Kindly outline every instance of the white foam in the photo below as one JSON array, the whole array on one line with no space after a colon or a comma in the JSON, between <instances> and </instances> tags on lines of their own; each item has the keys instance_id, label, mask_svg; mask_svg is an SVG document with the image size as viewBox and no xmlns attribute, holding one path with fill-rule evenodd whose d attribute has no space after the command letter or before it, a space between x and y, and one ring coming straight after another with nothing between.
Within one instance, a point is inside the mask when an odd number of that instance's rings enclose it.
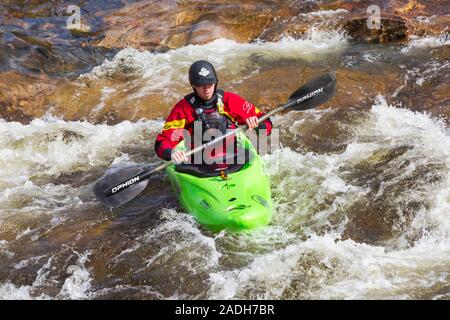
<instances>
[{"instance_id":1,"label":"white foam","mask_svg":"<svg viewBox=\"0 0 450 320\"><path fill-rule=\"evenodd\" d=\"M443 46L450 45L450 38L447 37L449 36L431 36L425 37L411 36L407 47L402 48L401 52L404 53L408 53L413 51L414 50L420 49L435 48Z\"/></svg>"},{"instance_id":2,"label":"white foam","mask_svg":"<svg viewBox=\"0 0 450 320\"><path fill-rule=\"evenodd\" d=\"M37 287L43 285L47 280L47 278L51 271L52 266L52 262L55 256L53 255L51 256L50 256L45 264L37 271L37 275L34 282L33 283L33 287Z\"/></svg>"},{"instance_id":3,"label":"white foam","mask_svg":"<svg viewBox=\"0 0 450 320\"><path fill-rule=\"evenodd\" d=\"M90 114L90 116L94 116L98 114L105 106L106 105L106 101L109 97L110 95L116 91L114 88L106 87L105 86L102 90L102 95L100 99L100 103L95 107L92 110Z\"/></svg>"},{"instance_id":4,"label":"white foam","mask_svg":"<svg viewBox=\"0 0 450 320\"><path fill-rule=\"evenodd\" d=\"M441 170L437 174L441 177L440 181L425 186L421 189L405 191L404 198L397 199L399 204L410 197L417 197L416 200L422 199L430 205L430 210L418 211L412 226L416 232L420 229L426 230L430 227L437 232L450 232L449 225L450 221L448 217L450 193L450 134L444 122L440 119L435 119L424 113L414 112L407 109L389 106L384 98L379 96L371 111L371 116L368 121L356 129L357 140L348 146L345 154L348 160L351 154L355 163L359 157L363 159L378 149L409 146L410 150L399 159L408 159L409 165L395 175L392 181L383 181L384 187L410 175L419 168L425 166L432 166ZM365 140L370 137L371 142L360 143L358 139Z\"/></svg>"},{"instance_id":5,"label":"white foam","mask_svg":"<svg viewBox=\"0 0 450 320\"><path fill-rule=\"evenodd\" d=\"M20 239L24 237L33 233L39 229L40 228L36 228L32 230L28 227L26 230L16 236L16 240Z\"/></svg>"},{"instance_id":6,"label":"white foam","mask_svg":"<svg viewBox=\"0 0 450 320\"><path fill-rule=\"evenodd\" d=\"M328 225L330 215L334 215L338 207L343 211L366 193L364 188L354 186L344 182L340 176L339 169L345 162L345 156L339 155L318 154L310 152L302 155L287 148L282 148L264 157L269 177L271 181L273 197L277 203L273 219L274 223L286 226L290 231L303 228L303 232L313 232L312 230ZM338 219L344 224L346 219ZM334 199L330 204L329 199ZM310 226L305 229L306 225ZM338 226L335 228L343 228Z\"/></svg>"},{"instance_id":7,"label":"white foam","mask_svg":"<svg viewBox=\"0 0 450 320\"><path fill-rule=\"evenodd\" d=\"M238 43L232 40L224 39L218 39L204 45L190 45L163 53L154 53L127 48L119 52L111 61L107 60L101 65L94 68L91 73L82 76L82 77L101 78L115 73L121 70L125 70L129 73L139 75L139 82L143 82L143 87L135 95L129 96L130 99L146 95L152 92L159 92L169 99L174 97L174 84L184 88L188 87L187 73L190 65L196 60L205 59L214 64L218 72L223 76L236 75L245 71L245 75L256 71L260 68L252 62L254 56L269 61L276 61L280 59L303 59L312 60L319 59L321 55L333 51L342 49L346 43L346 39L340 32L322 32L312 28L303 40L286 37L277 42Z\"/></svg>"},{"instance_id":8,"label":"white foam","mask_svg":"<svg viewBox=\"0 0 450 320\"><path fill-rule=\"evenodd\" d=\"M376 62L379 60L379 56L372 53L366 53L362 55L363 59L371 63Z\"/></svg>"},{"instance_id":9,"label":"white foam","mask_svg":"<svg viewBox=\"0 0 450 320\"><path fill-rule=\"evenodd\" d=\"M135 272L140 272L152 267L158 266L162 266L166 263L170 263L170 260L180 256L189 256L189 259L177 262L194 274L200 271L205 271L218 266L221 254L216 247L216 239L202 234L201 230L194 218L190 215L170 209L163 209L161 213L162 223L136 239L134 243L131 247L121 251L118 255L111 259L111 262L116 263L127 259L128 255L134 253L146 247L148 243L161 242L166 244L154 254L146 259L144 267L140 268Z\"/></svg>"},{"instance_id":10,"label":"white foam","mask_svg":"<svg viewBox=\"0 0 450 320\"><path fill-rule=\"evenodd\" d=\"M430 24L437 16L435 15L431 16L420 16L416 17L416 20L422 23Z\"/></svg>"},{"instance_id":11,"label":"white foam","mask_svg":"<svg viewBox=\"0 0 450 320\"><path fill-rule=\"evenodd\" d=\"M4 255L8 258L10 258L14 257L15 253L8 250L7 249L8 241L4 240L0 240L0 255Z\"/></svg>"},{"instance_id":12,"label":"white foam","mask_svg":"<svg viewBox=\"0 0 450 320\"><path fill-rule=\"evenodd\" d=\"M284 147L264 157L273 185L273 191L277 205L273 225L254 236L253 242L246 240L246 234L238 237L242 247L253 246L269 248L276 245L276 250L247 253L250 261L245 267L211 273L210 298L228 299L244 297L261 298L284 298L293 296L297 298L347 299L388 298L404 299L416 297L418 291L446 283L450 266L450 135L445 123L426 114L389 106L381 95L368 113L366 121L352 128L352 140L343 152L334 154L299 153ZM5 156L11 160L1 164L27 172L16 180L4 173L0 175L0 181L13 184L0 193L0 208L13 199L41 190L41 194L27 209L52 208L55 203L64 206L77 205L76 190L68 186L48 184L40 187L30 180L38 168L48 175L58 176L63 169L91 168L115 161L129 160L129 154L107 154L111 147L116 150L130 139L145 139L147 130L152 130L154 122L126 123L114 126L92 125L82 122L73 123L55 119L34 121L28 126L0 121L0 143ZM417 168L430 164L437 165L435 171L441 179L418 190L405 190L396 201L399 206L410 197L417 196L428 203L416 213L410 226L406 225L405 237L410 233L422 235L411 242L400 243L392 249L341 239L346 221L344 216L337 225L332 223L338 211L345 215L347 207L367 193L365 188L353 186L342 178L340 170L370 158L376 151L405 146L407 150L398 160L409 160L409 165L396 173L397 177L384 182L384 187L410 175ZM135 245L119 254L117 260L151 242L165 243L163 247L145 261L148 268L164 263L181 251L183 258L188 252L193 260L182 261L190 274L199 270L208 272L220 267L219 260L222 255L215 242L228 240L228 236L213 237L204 236L192 216L164 209L161 224L136 240ZM68 268L68 273L58 298L81 299L92 297L91 286L92 279L86 264L89 252L79 256L77 264ZM52 262L50 257L46 264L39 270L33 286L16 286L9 282L0 285L0 299L31 299L33 290L47 282ZM58 147L39 149L43 145L42 131L58 135L61 129L77 131L83 138L68 143L79 147L65 147L60 138ZM288 230L293 226L298 230L306 225L307 242L296 238L297 234ZM59 163L56 154L62 152L74 152L81 160L63 158ZM86 146L94 151L92 157L85 157L81 148ZM30 259L19 262L15 267L19 269L34 261ZM17 239L33 234L34 230L26 229ZM0 251L7 247L8 242L0 239ZM276 156L280 159L281 167L274 166ZM313 232L325 226L325 231L318 235ZM38 155L35 159L27 151L36 151ZM50 163L40 162L40 158L49 158ZM154 128L160 129L162 123L157 123ZM22 157L27 158L24 163L19 162ZM51 223L59 223L54 217Z\"/></svg>"},{"instance_id":13,"label":"white foam","mask_svg":"<svg viewBox=\"0 0 450 320\"><path fill-rule=\"evenodd\" d=\"M28 286L24 285L20 286L17 286L12 283L8 281L7 283L0 284L0 300L48 300L52 298L47 295L41 293L38 297L33 295L34 286Z\"/></svg>"},{"instance_id":14,"label":"white foam","mask_svg":"<svg viewBox=\"0 0 450 320\"><path fill-rule=\"evenodd\" d=\"M450 18L450 15L448 14L444 15L440 15L426 16L420 16L416 17L416 20L422 23L431 24L435 23L439 18Z\"/></svg>"},{"instance_id":15,"label":"white foam","mask_svg":"<svg viewBox=\"0 0 450 320\"><path fill-rule=\"evenodd\" d=\"M390 181L383 181L384 185L396 183L400 179L407 177L418 168L425 166L433 166L435 173L442 178L434 183L425 184L420 188L407 190L395 200L400 209L403 202L422 199L423 203L428 205L417 211L412 222L398 241L398 247L404 249L388 253L387 257L396 259L389 268L398 270L399 276L389 282L398 289L393 290L392 296L397 298L406 297L411 298L406 288L421 288L420 279L429 286L439 282L446 269L449 270L450 252L450 218L448 214L450 210L450 136L448 128L442 120L433 118L425 113L414 112L407 109L393 107L388 105L383 97L378 97L376 104L372 107L370 120L359 127L356 134L361 137L370 137L373 141L372 146L376 145L380 148L402 146L406 145L412 148L399 159L408 159L410 164L401 171ZM364 279L359 283L353 282L352 284L343 282L341 289L347 285L357 294L353 287L365 287L363 291L368 289L364 284ZM412 248L410 243L401 241L411 233L419 237L414 243Z\"/></svg>"},{"instance_id":16,"label":"white foam","mask_svg":"<svg viewBox=\"0 0 450 320\"><path fill-rule=\"evenodd\" d=\"M179 296L166 297L160 293L154 290L154 288L150 286L141 285L137 286L127 285L116 285L115 287L109 288L104 288L97 291L91 293L89 297L96 298L110 295L114 293L119 293L125 291L136 291L142 294L148 295L146 297L154 298L162 300L168 299L172 299L176 300L181 299L187 299L190 297L184 297L183 295Z\"/></svg>"},{"instance_id":17,"label":"white foam","mask_svg":"<svg viewBox=\"0 0 450 320\"><path fill-rule=\"evenodd\" d=\"M91 288L91 283L92 279L88 270L85 266L85 263L89 260L88 257L92 254L89 250L83 254L79 256L78 260L76 265L72 265L68 266L66 272L70 275L65 281L57 297L69 299L87 299L89 296L89 291Z\"/></svg>"},{"instance_id":18,"label":"white foam","mask_svg":"<svg viewBox=\"0 0 450 320\"><path fill-rule=\"evenodd\" d=\"M416 80L416 84L420 86L421 87L422 87L425 81L425 78L423 77L421 77Z\"/></svg>"},{"instance_id":19,"label":"white foam","mask_svg":"<svg viewBox=\"0 0 450 320\"><path fill-rule=\"evenodd\" d=\"M368 128L366 134L374 134L380 137L384 137L393 141L408 142L412 138L417 139L422 143L417 145L425 148L429 151L434 150L433 153L442 152L449 154L449 149L444 148L442 149L433 142L438 141L442 142L448 145L449 141L444 122L438 119L433 119L425 113L414 112L404 108L398 108L388 105L384 97L378 96L375 104L372 108L372 113L375 117L375 121L374 126Z\"/></svg>"},{"instance_id":20,"label":"white foam","mask_svg":"<svg viewBox=\"0 0 450 320\"><path fill-rule=\"evenodd\" d=\"M125 121L113 126L103 125L96 125L80 121L68 122L56 119L47 121L36 119L26 126L16 122L0 121L0 166L0 180L7 176L12 178L7 180L10 185L18 180L11 177L11 172L37 173L33 169L48 175L57 175L72 170L87 168L104 164L105 160L109 160L112 153L129 140L144 134L144 130L159 128L160 124L154 121L142 121L135 123ZM19 184L24 183L19 180Z\"/></svg>"},{"instance_id":21,"label":"white foam","mask_svg":"<svg viewBox=\"0 0 450 320\"><path fill-rule=\"evenodd\" d=\"M350 240L340 242L328 241L321 246L321 252L329 259L337 259L341 275L333 278L332 282L320 289L319 299L399 299L414 298L417 291L438 284L448 275L450 246L448 242L439 242L438 246L433 245L432 252L428 246L419 246L409 249L390 252L385 252L383 248L358 244ZM318 250L317 244L314 249Z\"/></svg>"},{"instance_id":22,"label":"white foam","mask_svg":"<svg viewBox=\"0 0 450 320\"><path fill-rule=\"evenodd\" d=\"M268 299L280 297L287 284L288 286L292 270L294 269L299 257L300 253L296 250L296 246L288 246L287 248L272 252L262 257L256 259L246 268L240 270L226 271L215 273L211 273L209 280L211 283L209 294L209 299L243 299L248 298L253 299L257 298ZM246 287L251 287L252 284L257 284L258 287L263 287L264 291L263 296L242 297L240 291L245 291Z\"/></svg>"},{"instance_id":23,"label":"white foam","mask_svg":"<svg viewBox=\"0 0 450 320\"><path fill-rule=\"evenodd\" d=\"M239 269L214 273L210 274L211 287L209 293L210 299L283 299L291 297L313 299L374 299L393 298L397 299L414 298L415 290L445 282L448 275L449 262L448 257L450 249L447 243L441 243L431 255L426 253L429 248L418 248L386 253L385 248L358 243L351 240L341 241L337 234L327 234L323 236L312 235L307 241L297 243L261 256L254 260L249 266Z\"/></svg>"},{"instance_id":24,"label":"white foam","mask_svg":"<svg viewBox=\"0 0 450 320\"><path fill-rule=\"evenodd\" d=\"M197 273L200 270L207 270L218 265L221 254L217 249L214 238L209 237L201 233L197 223L193 217L187 214L177 212L171 209L163 209L161 216L164 223L146 233L143 239L145 243L157 240L161 241L163 238L166 245L157 253L148 259L146 263L147 267L151 266L154 262L162 263L170 258L180 252L189 252L189 259L181 263L193 273ZM183 236L175 236L180 233Z\"/></svg>"},{"instance_id":25,"label":"white foam","mask_svg":"<svg viewBox=\"0 0 450 320\"><path fill-rule=\"evenodd\" d=\"M41 256L31 257L31 258L23 260L18 263L14 265L14 269L18 270L28 266L31 264L34 264L38 262L43 258L47 256L43 255Z\"/></svg>"},{"instance_id":26,"label":"white foam","mask_svg":"<svg viewBox=\"0 0 450 320\"><path fill-rule=\"evenodd\" d=\"M349 13L349 11L345 9L339 9L335 10L323 10L306 13L302 14L299 14L299 16L306 17L322 17L320 18L328 19L338 15Z\"/></svg>"},{"instance_id":27,"label":"white foam","mask_svg":"<svg viewBox=\"0 0 450 320\"><path fill-rule=\"evenodd\" d=\"M211 288L209 292L211 298L223 299L250 298L276 299L289 297L323 299L409 299L426 296L426 289L447 284L450 270L450 176L450 133L444 122L427 114L390 106L380 95L365 119L352 128L353 136L345 151L339 154L298 153L284 147L263 158L272 182L272 189L276 205L273 224L300 231L309 236L306 242L285 241L285 248L254 257L247 266L210 274ZM435 182L420 184L420 188L404 190L389 201L401 213L405 204L412 200L422 200L425 205L413 212L413 220L409 223L399 215L400 230L404 230L401 237L392 239L393 244L385 247L358 243L352 240L341 240L348 218L336 217L337 213L344 214L354 200L367 196L368 189L353 186L341 178L341 169L352 167L371 158L375 152L408 146L404 153L389 163L385 170L396 170L396 164L407 161L410 165L401 167L392 178L383 182L378 191L380 197L388 185L392 185L409 178L419 167L430 166L433 173L441 178ZM314 257L311 265L302 268L302 261L307 261L310 256ZM322 230L320 226L326 226L326 234L315 235L315 230ZM325 209L317 210L319 204L325 205ZM337 218L342 220L337 224L333 223Z\"/></svg>"},{"instance_id":28,"label":"white foam","mask_svg":"<svg viewBox=\"0 0 450 320\"><path fill-rule=\"evenodd\" d=\"M30 294L30 291L31 287L29 286L23 286L17 287L13 284L9 282L2 284L0 284L0 300L31 300L32 298Z\"/></svg>"},{"instance_id":29,"label":"white foam","mask_svg":"<svg viewBox=\"0 0 450 320\"><path fill-rule=\"evenodd\" d=\"M147 132L157 131L161 129L162 123L157 121L140 121L133 123L126 121L112 126L100 124L96 125L83 121L64 121L56 118L34 119L30 124L25 125L15 122L7 122L0 119L0 217L17 213L17 211L37 214L41 212L59 211L71 206L79 206L82 202L78 189L64 184L41 183L42 179L47 180L53 180L62 174L87 170L100 166L106 166L113 162L129 160L129 156L118 151L122 146L137 141L148 142Z\"/></svg>"}]
</instances>

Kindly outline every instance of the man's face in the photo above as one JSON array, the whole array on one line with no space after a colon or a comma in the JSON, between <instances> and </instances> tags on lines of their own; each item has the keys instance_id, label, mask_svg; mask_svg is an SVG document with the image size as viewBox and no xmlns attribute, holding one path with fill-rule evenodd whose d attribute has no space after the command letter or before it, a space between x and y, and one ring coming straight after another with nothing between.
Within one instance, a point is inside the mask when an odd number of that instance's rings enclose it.
<instances>
[{"instance_id":1,"label":"man's face","mask_svg":"<svg viewBox=\"0 0 450 320\"><path fill-rule=\"evenodd\" d=\"M212 99L214 92L215 83L212 84L208 84L196 86L195 84L194 88L197 94L202 100L206 101Z\"/></svg>"}]
</instances>

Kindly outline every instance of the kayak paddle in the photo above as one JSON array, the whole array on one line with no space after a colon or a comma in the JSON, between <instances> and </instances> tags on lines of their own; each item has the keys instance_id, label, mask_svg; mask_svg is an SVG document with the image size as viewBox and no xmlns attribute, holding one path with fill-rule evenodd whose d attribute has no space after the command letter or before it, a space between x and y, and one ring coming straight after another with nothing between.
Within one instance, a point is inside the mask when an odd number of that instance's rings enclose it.
<instances>
[{"instance_id":1,"label":"kayak paddle","mask_svg":"<svg viewBox=\"0 0 450 320\"><path fill-rule=\"evenodd\" d=\"M128 202L134 198L144 190L148 183L148 178L155 173L162 170L173 163L172 161L166 161L153 168L149 164L143 165L130 165L109 170L99 179L95 183L94 188L94 192L98 200L102 202L106 207L113 208L118 207ZM324 103L334 96L336 89L336 78L334 73L328 73L315 78L304 85L297 90L289 97L289 101L285 104L271 110L259 118L259 122L264 121L272 115L283 110L307 110L318 106ZM186 158L196 153L219 142L228 137L248 129L248 125L244 124L222 136L186 152Z\"/></svg>"}]
</instances>

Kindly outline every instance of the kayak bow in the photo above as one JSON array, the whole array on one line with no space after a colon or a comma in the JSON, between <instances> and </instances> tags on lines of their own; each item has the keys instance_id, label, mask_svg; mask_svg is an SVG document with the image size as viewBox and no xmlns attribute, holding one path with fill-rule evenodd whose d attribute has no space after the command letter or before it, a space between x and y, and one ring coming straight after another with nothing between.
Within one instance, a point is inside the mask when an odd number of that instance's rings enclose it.
<instances>
[{"instance_id":1,"label":"kayak bow","mask_svg":"<svg viewBox=\"0 0 450 320\"><path fill-rule=\"evenodd\" d=\"M270 182L265 172L262 160L250 141L244 134L237 134L237 142L249 153L249 161L242 166L239 171L228 174L226 178L221 176L205 177L199 177L191 174L178 172L177 167L173 164L167 167L166 171L171 185L180 203L185 210L196 218L199 223L211 231L219 231L223 229L238 231L264 226L270 223L272 215L273 203L271 197Z\"/></svg>"}]
</instances>

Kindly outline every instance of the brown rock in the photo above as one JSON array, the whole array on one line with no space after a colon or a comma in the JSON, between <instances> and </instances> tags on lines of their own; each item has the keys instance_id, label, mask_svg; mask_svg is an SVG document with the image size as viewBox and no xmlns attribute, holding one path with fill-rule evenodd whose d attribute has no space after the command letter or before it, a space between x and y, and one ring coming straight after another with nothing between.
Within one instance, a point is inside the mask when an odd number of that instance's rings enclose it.
<instances>
[{"instance_id":1,"label":"brown rock","mask_svg":"<svg viewBox=\"0 0 450 320\"><path fill-rule=\"evenodd\" d=\"M380 23L380 28L375 28L369 29L367 24L368 16L364 14L362 15L357 15L349 19L345 24L344 28L353 39L360 41L371 43L382 43L398 41L402 41L407 39L407 28L405 20L403 18L395 16L386 17L382 17Z\"/></svg>"},{"instance_id":2,"label":"brown rock","mask_svg":"<svg viewBox=\"0 0 450 320\"><path fill-rule=\"evenodd\" d=\"M332 70L319 70L306 67L294 62L288 62L273 69L262 70L256 75L244 80L239 86L230 86L229 89L238 93L264 110L270 109L287 102L289 96L298 88L319 74L325 73ZM397 72L393 71L385 71L379 74L348 70L340 67L336 72L337 82L337 91L335 97L318 108L323 109L330 108L363 107L370 107L378 94L385 95L391 95L399 85L398 76Z\"/></svg>"},{"instance_id":3,"label":"brown rock","mask_svg":"<svg viewBox=\"0 0 450 320\"><path fill-rule=\"evenodd\" d=\"M343 27L352 36L358 40L370 42L386 42L391 41L406 40L409 35L438 35L448 30L450 8L447 0L411 0L407 1L395 0L386 1L376 0L364 0L356 2L347 0L340 0L321 5L321 9L328 10L347 9L349 13L347 20ZM369 16L367 9L372 5L378 5L381 10L381 19L382 29L369 30L366 23Z\"/></svg>"},{"instance_id":4,"label":"brown rock","mask_svg":"<svg viewBox=\"0 0 450 320\"><path fill-rule=\"evenodd\" d=\"M176 101L172 100L168 101L162 93L151 93L141 97L133 97L133 95L142 89L144 84L139 82L135 83L126 78L122 79L103 78L92 80L88 78L81 78L74 82L63 82L58 87L48 98L48 103L53 106L52 111L54 115L61 115L67 120L87 120L92 123L100 123L115 124L124 120L135 121L143 118L150 119L163 118L167 115Z\"/></svg>"},{"instance_id":5,"label":"brown rock","mask_svg":"<svg viewBox=\"0 0 450 320\"><path fill-rule=\"evenodd\" d=\"M215 0L207 2L190 0L181 2L152 0L129 4L105 17L107 26L105 36L99 43L110 47L126 47L131 46L143 49L166 48L175 48L189 44L205 43L220 37L230 38L240 42L249 42L257 38L270 41L277 41L283 36L302 37L312 26L326 30L345 29L356 40L373 43L381 43L403 40L411 33L432 34L442 32L447 16L429 16L449 7L443 1L334 1L319 5L315 2L307 5L302 1L277 2L252 0L243 4L236 0L230 1ZM124 120L137 120L141 118L158 118L166 116L175 102L190 90L188 84L170 84L174 96L166 97L163 93L153 92L135 98L133 94L142 90L145 84L129 72L119 73L93 81L86 78L71 80L53 80L46 76L24 75L12 71L0 73L0 93L1 115L9 119L28 119L41 116L51 108L53 114L64 117L69 120L86 119L93 122L113 123ZM221 88L239 93L262 109L270 109L285 102L288 96L298 87L321 72L330 71L319 68L314 69L298 60L277 61L276 65L265 65L257 74L247 77L237 84L236 78L221 78ZM63 48L45 38L34 37L22 31L11 33L8 42L1 43L0 57L5 64L0 65L0 70L8 70L8 59L13 58L6 48L27 53L20 60L21 66L35 72L55 74L84 68L83 63L73 62L64 56ZM358 71L339 68L337 72L338 82L338 92L335 98L321 107L369 106L377 94L391 95L400 86L398 70L362 70ZM399 99L409 107L414 105L413 97L421 97L425 109L440 111L448 102L448 82L442 81L437 85L417 89L408 84L394 99ZM382 8L382 29L370 31L367 26L367 6L378 3ZM320 15L307 13L313 10L341 10ZM46 24L43 28L53 28L52 24Z\"/></svg>"},{"instance_id":6,"label":"brown rock","mask_svg":"<svg viewBox=\"0 0 450 320\"><path fill-rule=\"evenodd\" d=\"M249 1L244 4L237 0L229 1L223 1L219 0L201 4L197 1L186 1L180 4L155 1L149 1L129 5L106 18L107 28L104 38L98 44L103 46L119 48L132 47L146 49L151 49L161 46L176 48L189 44L205 43L221 37L227 38L240 42L249 42L257 38L272 19L272 12L274 5L259 1Z\"/></svg>"},{"instance_id":7,"label":"brown rock","mask_svg":"<svg viewBox=\"0 0 450 320\"><path fill-rule=\"evenodd\" d=\"M269 110L279 105L286 103L289 97L304 81L308 75L305 75L304 66L294 62L286 62L278 65L277 68L269 68L262 70L257 74L246 79L241 83L224 86L224 89L237 93L257 106L260 110Z\"/></svg>"},{"instance_id":8,"label":"brown rock","mask_svg":"<svg viewBox=\"0 0 450 320\"><path fill-rule=\"evenodd\" d=\"M36 76L24 75L14 71L0 73L0 117L10 121L18 121L22 123L28 123L32 118L41 117L47 112L47 98L54 89L55 85L54 81L49 80L47 76Z\"/></svg>"},{"instance_id":9,"label":"brown rock","mask_svg":"<svg viewBox=\"0 0 450 320\"><path fill-rule=\"evenodd\" d=\"M165 118L175 103L191 90L187 84L173 84L170 90L174 93L174 97L170 98L165 97L163 93L150 93L144 96L132 98L134 94L142 90L144 83L125 78L113 78L91 80L87 78L79 79L76 83L64 82L47 98L49 104L53 105L53 114L62 115L69 120L86 119L94 123L105 122L111 124L125 120L136 121L142 118L152 119ZM289 96L302 85L320 74L331 70L319 70L310 68L293 61L287 61L266 69L237 83L226 76L221 77L221 88L227 91L235 92L253 103L260 109L266 111L287 102ZM367 73L340 68L336 71L338 83L336 96L320 108L370 107L378 94L390 95L399 85L397 78L398 74L394 71L377 74ZM103 90L110 88L114 90Z\"/></svg>"}]
</instances>

